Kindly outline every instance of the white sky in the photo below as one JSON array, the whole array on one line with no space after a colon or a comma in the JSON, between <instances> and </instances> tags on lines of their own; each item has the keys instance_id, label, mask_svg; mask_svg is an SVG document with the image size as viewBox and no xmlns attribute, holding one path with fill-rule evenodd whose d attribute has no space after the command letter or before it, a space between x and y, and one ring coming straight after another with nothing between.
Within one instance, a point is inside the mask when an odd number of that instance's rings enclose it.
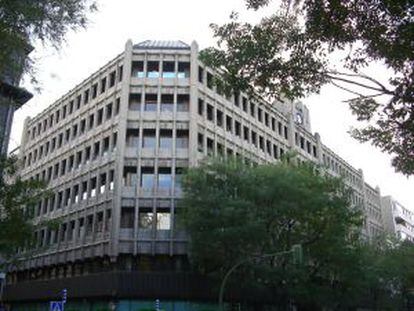
<instances>
[{"instance_id":1,"label":"white sky","mask_svg":"<svg viewBox=\"0 0 414 311\"><path fill-rule=\"evenodd\" d=\"M67 36L67 41L60 52L40 45L31 54L37 58L38 79L43 90L15 113L10 146L10 150L19 145L24 119L28 116L34 116L50 105L56 100L124 50L125 42L130 38L135 43L149 39L158 40L181 40L189 44L196 39L201 49L215 44L209 26L210 22L221 24L227 21L231 11L241 12L240 20L253 21L270 12L270 8L257 13L246 12L243 0L211 0L207 1L193 0L152 0L148 1L128 0L98 0L99 11L90 17L92 22L87 29L76 33L70 32ZM391 195L408 208L414 210L414 197L411 192L414 185L414 178L407 178L400 174L396 174L390 164L390 157L367 144L361 144L350 138L347 132L351 126L357 124L342 100L349 98L348 94L334 87L326 86L319 95L312 96L304 100L311 112L312 130L321 133L322 142L355 167L363 169L366 182L373 186L380 186L382 195ZM385 69L377 66L370 72L377 77L384 76ZM24 83L27 89L34 90L30 83Z\"/></svg>"}]
</instances>

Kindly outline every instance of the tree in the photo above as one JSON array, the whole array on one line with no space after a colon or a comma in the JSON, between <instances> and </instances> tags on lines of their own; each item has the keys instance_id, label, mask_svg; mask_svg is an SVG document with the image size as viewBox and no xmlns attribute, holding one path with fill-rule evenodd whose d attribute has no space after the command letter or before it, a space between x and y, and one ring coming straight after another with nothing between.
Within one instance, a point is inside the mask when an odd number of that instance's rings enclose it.
<instances>
[{"instance_id":1,"label":"tree","mask_svg":"<svg viewBox=\"0 0 414 311\"><path fill-rule=\"evenodd\" d=\"M238 269L232 278L239 284L270 288L280 297L292 299L304 309L309 308L316 310L323 307L352 307L366 283L358 277L366 265L361 265L360 251L363 245L359 236L363 219L358 208L349 206L349 191L340 179L325 175L315 166L308 164L294 166L287 163L251 167L238 162L209 161L196 168L190 168L184 179L183 216L184 224L191 238L190 255L194 267L200 272L220 278L236 263L254 257L260 258L264 254L290 250L293 244L301 244L304 250L305 264L301 267L294 266L289 256L274 257L249 261Z\"/></svg>"},{"instance_id":2,"label":"tree","mask_svg":"<svg viewBox=\"0 0 414 311\"><path fill-rule=\"evenodd\" d=\"M220 48L208 48L202 54L202 60L209 65L220 68L228 88L236 91L257 89L270 97L294 99L319 92L322 86L329 83L349 92L352 96L348 101L351 109L359 121L364 121L365 127L353 130L352 135L357 139L364 142L368 141L393 156L392 163L396 170L407 175L414 174L414 49L414 1L408 0L282 0L275 14L264 18L256 25L240 22L236 13L232 13L230 22L221 26L211 25ZM363 70L373 61L382 62L390 71L387 85L375 77L364 75ZM246 0L247 6L256 10L271 3L271 0ZM341 70L335 69L329 56L338 56L338 51L342 51Z\"/></svg>"},{"instance_id":3,"label":"tree","mask_svg":"<svg viewBox=\"0 0 414 311\"><path fill-rule=\"evenodd\" d=\"M5 263L10 262L16 254L16 250L20 247L29 247L32 241L35 224L32 222L35 207L41 199L49 194L46 190L43 182L33 179L23 180L19 177L16 177L17 161L15 158L10 158L2 157L0 160L0 170L2 173L0 180L0 267Z\"/></svg>"},{"instance_id":4,"label":"tree","mask_svg":"<svg viewBox=\"0 0 414 311\"><path fill-rule=\"evenodd\" d=\"M44 43L51 43L54 47L58 48L64 40L64 36L69 29L75 30L79 28L84 28L87 24L86 14L97 9L94 1L86 0L40 0L36 1L24 0L0 0L0 73L7 74L10 70L13 72L22 72L22 70L30 70L32 62L26 56L29 47L34 41L39 40Z\"/></svg>"}]
</instances>

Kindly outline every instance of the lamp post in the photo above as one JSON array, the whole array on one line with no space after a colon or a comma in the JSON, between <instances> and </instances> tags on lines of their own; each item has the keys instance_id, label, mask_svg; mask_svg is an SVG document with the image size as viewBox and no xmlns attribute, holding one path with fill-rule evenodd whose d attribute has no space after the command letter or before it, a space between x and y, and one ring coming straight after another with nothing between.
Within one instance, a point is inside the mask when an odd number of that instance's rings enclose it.
<instances>
[{"instance_id":1,"label":"lamp post","mask_svg":"<svg viewBox=\"0 0 414 311\"><path fill-rule=\"evenodd\" d=\"M303 259L302 245L298 244L294 244L290 250L273 253L254 256L243 260L237 263L228 270L224 277L220 287L219 296L219 309L222 311L223 309L223 303L224 291L226 283L229 277L237 268L243 264L248 262L254 259L260 259L279 256L293 253L293 259L295 264L301 264Z\"/></svg>"}]
</instances>

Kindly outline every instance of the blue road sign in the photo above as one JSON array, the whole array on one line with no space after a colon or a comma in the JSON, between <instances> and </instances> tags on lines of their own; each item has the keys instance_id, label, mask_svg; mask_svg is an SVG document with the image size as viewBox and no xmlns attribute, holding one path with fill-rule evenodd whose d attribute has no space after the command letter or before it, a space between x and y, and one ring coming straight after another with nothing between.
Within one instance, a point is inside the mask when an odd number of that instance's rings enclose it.
<instances>
[{"instance_id":1,"label":"blue road sign","mask_svg":"<svg viewBox=\"0 0 414 311\"><path fill-rule=\"evenodd\" d=\"M50 301L50 311L64 311L64 303L61 301Z\"/></svg>"}]
</instances>

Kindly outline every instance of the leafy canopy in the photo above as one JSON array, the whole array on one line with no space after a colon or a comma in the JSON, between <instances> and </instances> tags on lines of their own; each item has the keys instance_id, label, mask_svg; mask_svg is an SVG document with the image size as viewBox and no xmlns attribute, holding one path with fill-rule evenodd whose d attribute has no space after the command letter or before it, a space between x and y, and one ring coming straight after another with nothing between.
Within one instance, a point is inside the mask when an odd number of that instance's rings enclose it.
<instances>
[{"instance_id":1,"label":"leafy canopy","mask_svg":"<svg viewBox=\"0 0 414 311\"><path fill-rule=\"evenodd\" d=\"M358 260L362 219L359 209L351 207L349 203L349 191L340 180L323 174L317 167L310 165L293 166L287 163L249 167L237 161L233 162L212 161L190 169L184 179L185 194L183 200L184 212L182 218L191 238L190 255L194 266L201 272L221 277L235 264L252 257L261 258L262 255L290 250L293 244L302 244L306 263L301 267L294 266L290 256L273 257L249 261L239 268L233 279L258 286L265 285L274 290L276 295L286 295L298 302L310 305L334 305L339 302L347 305L358 293L359 285L355 280L361 270ZM342 290L335 290L340 286Z\"/></svg>"},{"instance_id":2,"label":"leafy canopy","mask_svg":"<svg viewBox=\"0 0 414 311\"><path fill-rule=\"evenodd\" d=\"M23 69L27 70L31 69L31 63L29 59L25 60L27 52L30 51L30 45L39 40L44 43L51 43L54 47L58 48L64 40L64 36L69 29L75 30L80 28L84 28L87 24L86 14L96 10L95 1L89 0L0 0L0 74L4 74L8 71L19 72Z\"/></svg>"},{"instance_id":3,"label":"leafy canopy","mask_svg":"<svg viewBox=\"0 0 414 311\"><path fill-rule=\"evenodd\" d=\"M33 217L34 208L40 200L49 193L44 190L45 186L43 182L32 179L27 180L23 180L16 176L17 162L16 158L8 158L2 157L0 160L0 170L2 173L0 180L0 266L1 268L2 261L7 261L12 260L18 248L30 246L32 239L35 226L32 221Z\"/></svg>"},{"instance_id":4,"label":"leafy canopy","mask_svg":"<svg viewBox=\"0 0 414 311\"><path fill-rule=\"evenodd\" d=\"M407 175L414 173L414 28L414 1L408 0L282 0L273 15L264 17L258 24L243 23L238 20L238 14L232 13L230 22L223 25L212 25L213 32L218 41L219 48L209 48L203 52L201 58L207 64L222 69L227 86L237 91L257 89L271 97L294 99L319 92L322 86L329 83L349 92L352 96L348 101L351 109L359 121L363 121L365 126L359 129L353 129L352 136L361 141L368 141L393 156L393 164L396 170ZM382 62L389 69L388 84L384 84L375 77L368 76L362 71L373 61ZM247 7L256 10L273 2L269 0L246 0ZM331 55L337 56L340 50L345 56L340 60L343 70L335 69Z\"/></svg>"}]
</instances>

